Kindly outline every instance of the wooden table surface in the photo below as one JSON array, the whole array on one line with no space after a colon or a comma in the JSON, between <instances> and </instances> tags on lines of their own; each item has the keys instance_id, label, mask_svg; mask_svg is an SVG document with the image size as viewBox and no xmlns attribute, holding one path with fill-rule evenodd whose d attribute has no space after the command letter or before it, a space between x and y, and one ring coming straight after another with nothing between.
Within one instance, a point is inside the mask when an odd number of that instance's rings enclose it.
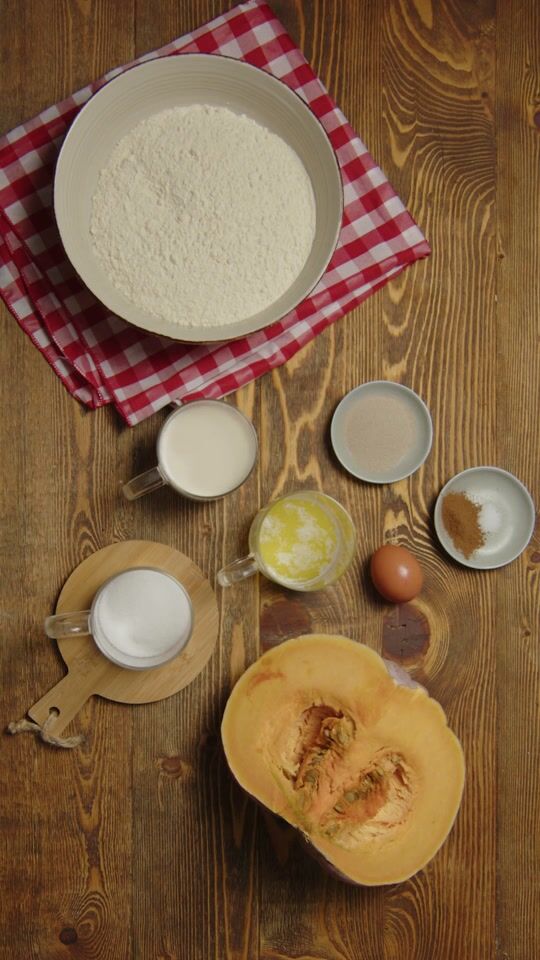
<instances>
[{"instance_id":1,"label":"wooden table surface","mask_svg":"<svg viewBox=\"0 0 540 960\"><path fill-rule=\"evenodd\" d=\"M239 492L210 505L187 503L166 489L137 504L121 500L117 483L151 464L160 415L130 431L109 408L88 414L67 393L4 307L0 310L2 326L2 438L1 725L19 717L63 674L63 665L41 627L66 577L83 558L110 542L138 537L174 545L191 556L213 582L219 565L243 551L250 521L260 504L297 487L321 487L345 503L356 521L360 544L354 566L334 589L299 599L256 579L220 594L220 641L208 668L191 687L162 703L128 708L94 698L69 728L86 736L84 746L72 751L50 749L30 736L1 737L0 956L12 960L131 960L533 960L540 955L538 842L540 547L538 535L518 561L496 572L474 573L450 562L435 543L431 517L435 495L450 476L469 465L497 464L518 474L539 503L540 5L534 0L372 0L276 0L275 10L363 138L424 230L434 249L431 258L414 266L317 339L285 366L232 398L255 421L261 444L259 469ZM468 777L461 812L446 845L424 871L403 885L374 890L336 883L306 857L288 830L269 820L231 784L219 746L219 718L232 683L261 650L283 638L312 630L342 632L401 659L442 704L465 749ZM109 69L186 31L231 5L225 0L4 0L1 9L2 92L0 130L6 130ZM328 452L328 424L337 401L352 386L375 377L397 380L419 391L431 408L436 432L428 463L409 480L383 487L366 486L345 476ZM402 543L412 545L425 570L425 588L412 610L394 610L379 603L366 582L366 558L394 527Z\"/></svg>"}]
</instances>

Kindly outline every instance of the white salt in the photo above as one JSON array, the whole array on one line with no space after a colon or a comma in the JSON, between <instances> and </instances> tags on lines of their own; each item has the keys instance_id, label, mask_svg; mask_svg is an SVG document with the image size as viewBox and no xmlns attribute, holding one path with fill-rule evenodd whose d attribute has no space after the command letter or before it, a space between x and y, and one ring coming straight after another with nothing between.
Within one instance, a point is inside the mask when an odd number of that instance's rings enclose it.
<instances>
[{"instance_id":1,"label":"white salt","mask_svg":"<svg viewBox=\"0 0 540 960\"><path fill-rule=\"evenodd\" d=\"M480 528L484 534L488 535L497 533L500 529L502 521L501 513L493 502L487 501L482 503L478 520Z\"/></svg>"}]
</instances>

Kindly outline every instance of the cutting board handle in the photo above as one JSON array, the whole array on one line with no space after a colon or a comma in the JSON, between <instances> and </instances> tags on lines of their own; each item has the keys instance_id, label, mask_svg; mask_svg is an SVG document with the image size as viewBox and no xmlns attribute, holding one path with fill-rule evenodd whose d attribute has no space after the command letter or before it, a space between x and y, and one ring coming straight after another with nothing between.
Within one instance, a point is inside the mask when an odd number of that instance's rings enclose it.
<instances>
[{"instance_id":1,"label":"cutting board handle","mask_svg":"<svg viewBox=\"0 0 540 960\"><path fill-rule=\"evenodd\" d=\"M68 672L60 681L29 709L28 714L33 720L42 726L49 717L51 709L58 711L58 715L48 728L48 732L55 736L59 736L80 710L83 705L94 693L96 676L92 673L84 676L76 672Z\"/></svg>"}]
</instances>

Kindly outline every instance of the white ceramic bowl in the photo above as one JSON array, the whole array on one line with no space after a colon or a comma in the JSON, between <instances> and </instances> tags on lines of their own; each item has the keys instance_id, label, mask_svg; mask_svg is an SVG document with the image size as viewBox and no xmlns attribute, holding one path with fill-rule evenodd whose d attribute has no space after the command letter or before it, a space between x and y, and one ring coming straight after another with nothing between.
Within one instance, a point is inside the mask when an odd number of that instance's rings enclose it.
<instances>
[{"instance_id":1,"label":"white ceramic bowl","mask_svg":"<svg viewBox=\"0 0 540 960\"><path fill-rule=\"evenodd\" d=\"M442 546L459 563L474 569L494 569L510 563L521 554L529 542L535 527L535 505L527 489L513 474L494 466L481 466L468 469L454 476L442 489L436 502L434 517L435 530ZM465 494L480 505L490 504L490 512L498 519L491 532L485 534L485 543L467 558L456 548L443 523L442 516L442 504L445 496L451 492Z\"/></svg>"},{"instance_id":2,"label":"white ceramic bowl","mask_svg":"<svg viewBox=\"0 0 540 960\"><path fill-rule=\"evenodd\" d=\"M381 484L396 482L405 478L415 472L426 459L432 446L433 430L430 412L423 400L411 389L401 384L390 381L381 380L367 382L358 386L345 395L336 408L331 423L331 440L336 456L346 470L355 477L366 482ZM369 472L360 468L352 451L347 443L346 432L347 415L360 399L368 396L372 398L394 397L399 399L414 419L416 430L415 439L405 455L397 461L394 468L375 472Z\"/></svg>"},{"instance_id":3,"label":"white ceramic bowl","mask_svg":"<svg viewBox=\"0 0 540 960\"><path fill-rule=\"evenodd\" d=\"M147 61L116 77L97 92L80 112L66 136L57 164L54 187L54 207L60 235L68 257L84 283L110 310L143 329L183 341L201 342L237 338L276 322L301 302L317 284L330 260L339 236L343 204L342 183L335 155L323 127L301 98L282 82L264 71L243 62L222 56L199 54L184 54ZM267 308L236 323L213 327L197 327L155 318L133 304L114 287L94 256L90 235L91 203L100 171L106 163L115 145L139 122L162 110L196 103L225 107L251 118L281 137L298 155L311 179L316 205L316 235L310 254L301 272L289 289Z\"/></svg>"}]
</instances>

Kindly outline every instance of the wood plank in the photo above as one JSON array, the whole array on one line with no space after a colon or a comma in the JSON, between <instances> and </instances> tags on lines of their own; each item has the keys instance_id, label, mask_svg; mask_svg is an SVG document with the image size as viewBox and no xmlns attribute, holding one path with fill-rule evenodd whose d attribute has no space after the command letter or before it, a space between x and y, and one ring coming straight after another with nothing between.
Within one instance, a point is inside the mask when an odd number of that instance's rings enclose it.
<instances>
[{"instance_id":1,"label":"wood plank","mask_svg":"<svg viewBox=\"0 0 540 960\"><path fill-rule=\"evenodd\" d=\"M383 618L380 604L365 587L365 562L390 529L414 547L426 571L426 587L419 605L432 631L428 652L415 671L446 709L465 746L471 776L459 824L440 855L426 871L395 891L352 891L331 880L320 880L313 894L313 869L295 847L284 869L273 868L263 887L265 909L261 956L331 958L456 957L467 943L475 943L474 960L490 956L494 946L494 870L485 868L493 860L494 790L491 775L494 763L494 687L488 671L494 667L491 585L460 569L451 569L433 543L429 512L441 483L474 457L490 460L492 433L489 410L495 399L490 331L494 328L494 165L493 124L486 123L482 92L493 87L493 9L457 14L447 10L435 26L429 20L429 4L401 3L370 11L370 27L364 32L365 16L355 17L351 7L317 6L306 32L306 49L318 49L317 34L333 35L347 72L339 82L341 106L370 144L369 125L376 124L372 150L431 238L435 252L428 263L418 265L325 334L287 368L262 385L268 435L281 422L288 441L284 463L263 470L275 494L301 477L301 485L319 485L339 497L363 523L358 565L338 588L344 593L310 614L314 629L351 630L380 650ZM364 380L382 377L400 380L416 389L431 406L436 426L435 448L429 462L413 479L387 488L368 488L344 478L329 455L326 440L329 414L345 390ZM466 123L468 153L460 152L455 140ZM450 610L444 600L445 584L457 602ZM355 83L357 65L364 65L364 86ZM481 606L481 625L470 615L478 601ZM469 407L464 406L463 383L468 385ZM464 913L462 905L468 896L475 904ZM467 36L466 52L460 50L461 37ZM463 868L472 849L470 872Z\"/></svg>"},{"instance_id":2,"label":"wood plank","mask_svg":"<svg viewBox=\"0 0 540 960\"><path fill-rule=\"evenodd\" d=\"M538 219L540 212L540 187L538 175L540 156L540 10L537 2L511 3L497 6L497 96L494 104L497 133L497 325L496 330L498 402L496 419L499 464L517 474L529 487L538 505L540 501L538 398L540 394L540 326L538 321L540 245ZM540 619L540 527L538 522L536 536L526 553L499 577L496 608L498 721L497 726L497 944L499 960L528 960L540 950L540 879L537 834L540 806L537 784L540 737L537 708L540 697L540 661L538 640Z\"/></svg>"},{"instance_id":3,"label":"wood plank","mask_svg":"<svg viewBox=\"0 0 540 960\"><path fill-rule=\"evenodd\" d=\"M95 701L79 716L76 729L86 735L86 743L76 752L51 750L23 735L4 744L0 778L3 828L0 843L0 885L9 892L0 935L1 957L129 957L131 892L125 881L131 870L131 767L124 761L131 751L131 716L125 710L111 728L104 704ZM62 582L82 558L123 532L114 508L117 493L110 488L111 472L128 447L118 440L117 425L107 411L89 416L74 402L4 308L2 312L2 444L12 451L2 527L2 602L4 635L2 666L4 723L17 718L64 672L61 661L44 635L41 622L51 610ZM26 3L2 5L2 62L11 66L3 72L2 129L8 129L132 54L131 38L119 25L133 20L132 0L118 5L113 16L109 4Z\"/></svg>"}]
</instances>

